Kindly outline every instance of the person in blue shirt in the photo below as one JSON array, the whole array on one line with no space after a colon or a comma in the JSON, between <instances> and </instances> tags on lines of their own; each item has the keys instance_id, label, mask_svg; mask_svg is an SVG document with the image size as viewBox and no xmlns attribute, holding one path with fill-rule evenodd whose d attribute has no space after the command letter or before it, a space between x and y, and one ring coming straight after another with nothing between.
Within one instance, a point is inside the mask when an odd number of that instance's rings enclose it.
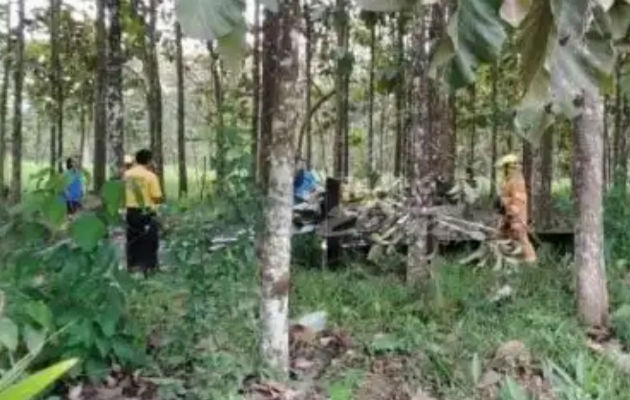
<instances>
[{"instance_id":1,"label":"person in blue shirt","mask_svg":"<svg viewBox=\"0 0 630 400\"><path fill-rule=\"evenodd\" d=\"M295 204L306 200L311 193L316 190L317 186L317 179L314 174L310 171L306 169L305 164L303 160L298 160L298 167L294 179L293 184L294 194L294 198Z\"/></svg>"},{"instance_id":2,"label":"person in blue shirt","mask_svg":"<svg viewBox=\"0 0 630 400\"><path fill-rule=\"evenodd\" d=\"M63 193L63 197L66 203L68 215L71 215L77 212L81 207L84 193L82 175L80 171L76 167L74 162L70 157L66 161L66 171L64 174L64 181L66 185Z\"/></svg>"}]
</instances>

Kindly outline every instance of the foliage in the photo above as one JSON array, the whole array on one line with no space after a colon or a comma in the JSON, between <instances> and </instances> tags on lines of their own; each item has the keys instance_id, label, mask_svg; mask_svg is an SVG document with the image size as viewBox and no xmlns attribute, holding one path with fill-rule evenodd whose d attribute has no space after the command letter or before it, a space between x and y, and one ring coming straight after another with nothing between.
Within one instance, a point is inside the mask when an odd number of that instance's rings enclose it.
<instances>
[{"instance_id":1,"label":"foliage","mask_svg":"<svg viewBox=\"0 0 630 400\"><path fill-rule=\"evenodd\" d=\"M108 372L110 362L116 360L125 366L137 366L144 362L143 340L136 336L137 332L128 318L126 306L127 295L135 285L127 273L119 268L117 249L105 238L110 217L105 210L84 214L70 222L66 217L64 205L59 194L64 182L60 175L47 171L41 185L20 205L14 209L3 227L5 234L1 251L4 261L0 287L7 295L7 316L18 326L29 350L42 341L45 335L60 330L57 336L37 359L36 365L70 357L79 357L82 361L82 370L91 378L101 378ZM10 353L20 351L20 347L9 346ZM3 340L12 345L16 338L9 340ZM111 205L105 209L113 210Z\"/></svg>"},{"instance_id":2,"label":"foliage","mask_svg":"<svg viewBox=\"0 0 630 400\"><path fill-rule=\"evenodd\" d=\"M4 400L29 400L38 395L50 385L61 377L78 363L78 359L72 359L60 362L27 377L15 384L7 387L0 384L0 397Z\"/></svg>"}]
</instances>

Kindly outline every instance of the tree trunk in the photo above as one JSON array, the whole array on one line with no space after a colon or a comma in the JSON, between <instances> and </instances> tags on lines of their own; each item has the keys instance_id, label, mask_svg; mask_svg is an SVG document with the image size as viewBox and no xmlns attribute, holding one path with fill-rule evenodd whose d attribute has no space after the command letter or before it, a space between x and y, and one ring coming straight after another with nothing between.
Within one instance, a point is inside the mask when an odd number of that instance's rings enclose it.
<instances>
[{"instance_id":1,"label":"tree trunk","mask_svg":"<svg viewBox=\"0 0 630 400\"><path fill-rule=\"evenodd\" d=\"M476 144L476 127L477 111L476 100L476 87L474 83L469 90L470 98L471 120L471 128L469 137L468 152L467 166L467 170L474 175L474 168Z\"/></svg>"},{"instance_id":2,"label":"tree trunk","mask_svg":"<svg viewBox=\"0 0 630 400\"><path fill-rule=\"evenodd\" d=\"M277 95L277 87L275 80L278 76L278 70L279 66L277 62L279 49L278 48L277 38L280 34L280 18L278 14L265 10L264 15L263 27L262 76L262 93L261 98L265 100L261 107L261 111L259 151L260 184L263 191L265 193L269 182L270 154L269 154L273 136L273 118L276 107Z\"/></svg>"},{"instance_id":3,"label":"tree trunk","mask_svg":"<svg viewBox=\"0 0 630 400\"><path fill-rule=\"evenodd\" d=\"M375 72L376 25L376 21L372 20L370 23L370 53L369 76L368 101L368 150L367 165L368 177L370 184L372 189L375 183L374 170L374 100L375 90L374 86Z\"/></svg>"},{"instance_id":4,"label":"tree trunk","mask_svg":"<svg viewBox=\"0 0 630 400\"><path fill-rule=\"evenodd\" d=\"M4 191L5 185L6 140L7 110L7 104L11 63L11 58L12 50L10 34L11 26L11 2L7 2L5 10L6 14L6 25L7 29L6 48L6 53L3 64L2 87L0 93L0 190Z\"/></svg>"},{"instance_id":5,"label":"tree trunk","mask_svg":"<svg viewBox=\"0 0 630 400\"><path fill-rule=\"evenodd\" d=\"M277 106L273 115L275 127L273 141L270 147L269 180L264 212L264 226L259 238L259 264L261 269L262 283L261 319L262 329L261 349L263 360L272 368L288 377L289 367L288 314L288 298L290 283L290 262L292 215L292 192L294 151L293 146L294 128L300 101L300 94L296 87L298 66L293 64L293 55L297 44L292 38L294 26L296 22L297 3L292 0L282 0L279 5L280 30L265 30L265 42L274 44L276 57L272 59L266 56L263 62L263 76L270 77L265 71L270 67L277 70L280 74L273 76L277 90L274 104ZM277 35L268 38L269 33ZM272 62L273 66L267 65Z\"/></svg>"},{"instance_id":6,"label":"tree trunk","mask_svg":"<svg viewBox=\"0 0 630 400\"><path fill-rule=\"evenodd\" d=\"M124 166L124 112L122 80L122 76L123 58L121 46L121 25L120 0L108 0L107 6L109 13L109 53L107 63L107 76L108 80L107 89L107 127L109 150L110 177L117 179L121 177Z\"/></svg>"},{"instance_id":7,"label":"tree trunk","mask_svg":"<svg viewBox=\"0 0 630 400\"><path fill-rule=\"evenodd\" d=\"M420 19L416 24L416 28L413 36L414 48L418 50L415 55L413 72L416 75L412 78L416 112L412 115L413 120L412 125L415 149L413 153L415 157L412 184L412 195L409 206L409 212L414 221L411 225L409 249L407 259L406 281L408 285L415 286L424 282L430 277L429 242L429 228L430 222L427 216L423 214L423 210L431 205L433 174L433 160L435 156L434 142L429 128L430 124L429 117L430 90L427 77L427 51L426 47L427 35L427 17L422 9L418 14Z\"/></svg>"},{"instance_id":8,"label":"tree trunk","mask_svg":"<svg viewBox=\"0 0 630 400\"><path fill-rule=\"evenodd\" d=\"M84 164L85 156L85 150L87 135L86 106L81 104L80 109L80 132L79 155L80 153L78 162L80 167L83 168Z\"/></svg>"},{"instance_id":9,"label":"tree trunk","mask_svg":"<svg viewBox=\"0 0 630 400\"><path fill-rule=\"evenodd\" d=\"M97 193L105 182L106 174L107 152L107 112L106 107L107 95L106 91L107 71L105 16L105 0L96 0L97 14L95 25L96 33L95 43L96 49L96 69L95 86L94 109L93 115L94 121L94 151L93 170L94 188Z\"/></svg>"},{"instance_id":10,"label":"tree trunk","mask_svg":"<svg viewBox=\"0 0 630 400\"><path fill-rule=\"evenodd\" d=\"M526 190L527 198L530 200L532 199L532 192L533 158L533 153L532 146L529 141L523 140L522 153L522 169L524 178L526 185ZM528 201L527 205L528 207L527 214L529 219L532 214L532 202L533 201Z\"/></svg>"},{"instance_id":11,"label":"tree trunk","mask_svg":"<svg viewBox=\"0 0 630 400\"><path fill-rule=\"evenodd\" d=\"M150 69L149 82L149 90L152 94L151 96L152 104L149 105L149 123L153 138L152 143L152 150L157 171L156 171L160 179L161 186L164 187L164 161L162 131L162 98L157 49L158 44L156 27L157 21L157 6L158 0L149 0L149 10L147 32L147 51L149 58Z\"/></svg>"},{"instance_id":12,"label":"tree trunk","mask_svg":"<svg viewBox=\"0 0 630 400\"><path fill-rule=\"evenodd\" d=\"M185 123L185 111L184 70L182 40L182 31L179 22L175 22L176 46L176 64L177 86L177 132L178 154L179 188L179 198L186 197L188 190L186 159Z\"/></svg>"},{"instance_id":13,"label":"tree trunk","mask_svg":"<svg viewBox=\"0 0 630 400\"><path fill-rule=\"evenodd\" d=\"M12 140L12 178L10 194L13 203L18 203L21 198L21 191L22 185L21 181L22 163L22 94L24 74L24 37L25 13L24 0L18 0L18 24L16 30L16 44L14 78L14 110Z\"/></svg>"},{"instance_id":14,"label":"tree trunk","mask_svg":"<svg viewBox=\"0 0 630 400\"><path fill-rule=\"evenodd\" d=\"M216 142L215 157L217 176L217 181L222 182L226 175L225 160L226 153L225 142L225 133L224 110L224 97L221 77L221 73L219 68L220 64L219 56L214 50L211 43L209 45L209 51L212 59L211 72L213 79L213 88L215 107L215 113L217 120L215 125L216 135ZM221 182L217 187L221 188Z\"/></svg>"},{"instance_id":15,"label":"tree trunk","mask_svg":"<svg viewBox=\"0 0 630 400\"><path fill-rule=\"evenodd\" d=\"M260 116L261 76L260 70L261 52L261 38L260 9L260 0L255 0L254 9L254 21L253 32L254 38L253 49L252 84L252 127L251 138L252 176L256 182L259 182L259 160L260 162L259 151L260 123L261 114Z\"/></svg>"},{"instance_id":16,"label":"tree trunk","mask_svg":"<svg viewBox=\"0 0 630 400\"><path fill-rule=\"evenodd\" d=\"M59 48L60 43L59 36L59 20L60 16L61 0L50 0L50 37L51 59L51 98L54 99L53 106L53 124L57 139L56 148L54 154L58 164L58 169L60 173L63 169L63 144L64 140L63 129L63 103L64 105L62 82L62 67L60 59ZM53 145L51 143L51 151Z\"/></svg>"},{"instance_id":17,"label":"tree trunk","mask_svg":"<svg viewBox=\"0 0 630 400\"><path fill-rule=\"evenodd\" d=\"M336 178L342 178L347 176L348 171L348 145L347 141L348 127L348 114L347 101L348 95L347 90L348 88L347 83L350 67L348 43L348 14L346 8L346 0L336 0L335 17L335 25L337 33L337 54L335 84L336 84L337 115L334 146L334 164L333 173Z\"/></svg>"},{"instance_id":18,"label":"tree trunk","mask_svg":"<svg viewBox=\"0 0 630 400\"><path fill-rule=\"evenodd\" d=\"M305 99L306 121L305 119L306 151L305 157L306 161L306 165L309 170L312 168L312 128L311 119L309 114L312 107L312 79L313 31L313 23L311 16L310 4L305 4L304 7L305 33L305 54L306 58L305 65L305 74L306 80L305 95ZM301 156L301 145L298 149L298 152Z\"/></svg>"},{"instance_id":19,"label":"tree trunk","mask_svg":"<svg viewBox=\"0 0 630 400\"><path fill-rule=\"evenodd\" d=\"M398 73L398 79L396 85L395 99L396 109L395 138L395 158L394 175L399 178L402 174L403 162L403 149L404 103L405 90L404 75L404 30L405 28L403 11L401 11L398 16L396 28L396 53Z\"/></svg>"},{"instance_id":20,"label":"tree trunk","mask_svg":"<svg viewBox=\"0 0 630 400\"><path fill-rule=\"evenodd\" d=\"M497 85L499 78L500 69L497 61L495 61L492 66L491 86L492 108L492 117L491 140L491 148L490 173L490 196L493 197L497 194L497 169L495 165L497 161L497 149L498 127L498 114L499 110Z\"/></svg>"},{"instance_id":21,"label":"tree trunk","mask_svg":"<svg viewBox=\"0 0 630 400\"><path fill-rule=\"evenodd\" d=\"M529 203L531 203L531 218L536 229L544 229L549 227L547 223L551 220L552 214L552 192L553 170L553 127L551 127L542 135L541 140L536 149L531 155L530 182L531 197Z\"/></svg>"},{"instance_id":22,"label":"tree trunk","mask_svg":"<svg viewBox=\"0 0 630 400\"><path fill-rule=\"evenodd\" d=\"M574 139L573 170L575 201L575 264L577 275L577 297L579 314L584 323L591 327L606 327L608 323L608 297L603 246L603 212L602 199L603 195L602 168L603 146L601 133L603 129L603 105L600 95L584 92L583 114L574 121Z\"/></svg>"},{"instance_id":23,"label":"tree trunk","mask_svg":"<svg viewBox=\"0 0 630 400\"><path fill-rule=\"evenodd\" d=\"M623 57L619 56L616 66L615 73L616 82L615 99L615 111L613 149L614 153L613 167L615 178L617 175L625 177L627 175L628 165L628 140L623 122L624 118L623 89L621 83L622 77L621 66Z\"/></svg>"},{"instance_id":24,"label":"tree trunk","mask_svg":"<svg viewBox=\"0 0 630 400\"><path fill-rule=\"evenodd\" d=\"M49 167L51 171L55 169L57 165L57 159L58 155L57 150L57 126L53 117L49 124L49 132L50 136L49 141L49 152L50 150L49 159Z\"/></svg>"}]
</instances>

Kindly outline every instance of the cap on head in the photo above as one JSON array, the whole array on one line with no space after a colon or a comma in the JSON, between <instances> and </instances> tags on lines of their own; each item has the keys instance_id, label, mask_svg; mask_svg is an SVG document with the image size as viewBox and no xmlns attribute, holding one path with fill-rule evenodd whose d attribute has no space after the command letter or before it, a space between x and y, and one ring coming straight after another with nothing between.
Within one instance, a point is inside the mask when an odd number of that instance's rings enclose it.
<instances>
[{"instance_id":1,"label":"cap on head","mask_svg":"<svg viewBox=\"0 0 630 400\"><path fill-rule=\"evenodd\" d=\"M520 160L518 156L514 154L508 154L499 159L497 163L496 162L496 167L506 167L516 165L520 163Z\"/></svg>"},{"instance_id":2,"label":"cap on head","mask_svg":"<svg viewBox=\"0 0 630 400\"><path fill-rule=\"evenodd\" d=\"M133 164L133 158L132 156L127 154L127 155L124 156L124 164Z\"/></svg>"}]
</instances>

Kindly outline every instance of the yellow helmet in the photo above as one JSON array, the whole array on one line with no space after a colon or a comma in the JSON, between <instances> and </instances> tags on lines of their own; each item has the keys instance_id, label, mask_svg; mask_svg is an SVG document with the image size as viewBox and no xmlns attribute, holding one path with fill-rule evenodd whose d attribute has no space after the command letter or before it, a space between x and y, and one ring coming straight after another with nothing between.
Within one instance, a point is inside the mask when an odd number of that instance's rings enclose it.
<instances>
[{"instance_id":1,"label":"yellow helmet","mask_svg":"<svg viewBox=\"0 0 630 400\"><path fill-rule=\"evenodd\" d=\"M499 168L517 164L521 163L519 157L515 154L508 154L499 159L495 166Z\"/></svg>"}]
</instances>

